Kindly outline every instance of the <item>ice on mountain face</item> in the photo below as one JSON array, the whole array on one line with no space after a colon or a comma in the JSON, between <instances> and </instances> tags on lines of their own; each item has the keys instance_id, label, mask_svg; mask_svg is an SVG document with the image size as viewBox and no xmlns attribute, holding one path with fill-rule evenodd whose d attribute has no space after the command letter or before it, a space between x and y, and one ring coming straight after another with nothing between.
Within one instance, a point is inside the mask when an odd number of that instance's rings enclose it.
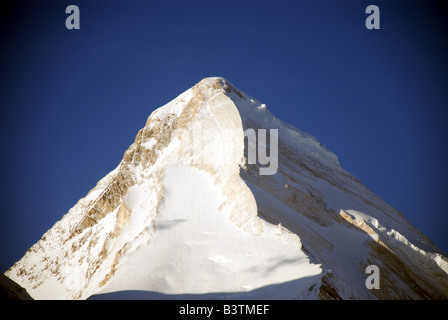
<instances>
[{"instance_id":1,"label":"ice on mountain face","mask_svg":"<svg viewBox=\"0 0 448 320\"><path fill-rule=\"evenodd\" d=\"M355 178L340 167L337 157L311 136L273 116L264 104L237 89L225 79L216 77L205 79L152 113L116 169L105 177L35 244L6 274L29 292L33 298L85 299L94 294L127 290L141 290L173 295L196 294L224 295L224 297L300 299L353 299L448 298L447 259L430 241L407 221L402 214L375 195ZM248 162L250 141L244 135L249 130L278 130L278 167L274 175L260 175L262 167L258 153L255 162ZM381 273L380 290L368 290L365 285L367 265L377 265Z\"/></svg>"},{"instance_id":2,"label":"ice on mountain face","mask_svg":"<svg viewBox=\"0 0 448 320\"><path fill-rule=\"evenodd\" d=\"M278 235L275 226L263 223L261 233L255 235L243 231L230 221L228 212L218 210L225 199L212 177L205 172L195 168L173 166L165 169L164 188L164 197L155 221L155 233L149 244L123 259L121 267L102 292L110 292L122 290L144 290L170 294L193 293L236 292L256 289L267 285L280 283L321 274L320 266L310 263L306 255L302 252L299 238L292 234ZM297 288L296 295L302 288Z\"/></svg>"}]
</instances>

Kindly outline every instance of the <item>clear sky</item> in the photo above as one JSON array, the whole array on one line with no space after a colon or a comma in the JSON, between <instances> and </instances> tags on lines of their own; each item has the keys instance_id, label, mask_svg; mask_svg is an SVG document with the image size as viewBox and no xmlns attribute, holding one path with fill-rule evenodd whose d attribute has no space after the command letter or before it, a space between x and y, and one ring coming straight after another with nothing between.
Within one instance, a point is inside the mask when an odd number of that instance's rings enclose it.
<instances>
[{"instance_id":1,"label":"clear sky","mask_svg":"<svg viewBox=\"0 0 448 320\"><path fill-rule=\"evenodd\" d=\"M338 156L342 167L353 174L378 195L404 213L407 218L441 248L448 253L447 179L448 37L448 8L435 1L299 1L129 1L38 1L3 1L0 10L0 134L1 144L0 175L1 179L0 270L5 271L106 174L115 168L151 112L206 77L223 76L241 90L264 102L274 115L313 135ZM65 7L75 3L80 9L80 30L67 30ZM380 9L380 30L367 30L365 7L375 3Z\"/></svg>"}]
</instances>

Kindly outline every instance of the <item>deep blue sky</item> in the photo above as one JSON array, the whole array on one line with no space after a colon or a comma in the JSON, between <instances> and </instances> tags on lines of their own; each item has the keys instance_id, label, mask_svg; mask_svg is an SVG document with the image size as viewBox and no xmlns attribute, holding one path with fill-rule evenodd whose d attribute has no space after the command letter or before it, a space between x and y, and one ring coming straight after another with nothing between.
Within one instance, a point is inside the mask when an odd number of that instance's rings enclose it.
<instances>
[{"instance_id":1,"label":"deep blue sky","mask_svg":"<svg viewBox=\"0 0 448 320\"><path fill-rule=\"evenodd\" d=\"M448 249L446 200L448 187L447 148L448 66L448 10L434 1L164 1L71 1L12 1L0 8L0 104L1 174L0 268L3 272L9 267L105 175L115 168L152 111L208 76L223 76L241 90L266 103L273 114L310 133L338 155L342 167L356 176L373 191L404 213L407 218L447 253ZM365 7L374 3L381 9L381 29L369 31L365 27ZM81 30L65 29L65 7L70 4L78 5L81 12Z\"/></svg>"}]
</instances>

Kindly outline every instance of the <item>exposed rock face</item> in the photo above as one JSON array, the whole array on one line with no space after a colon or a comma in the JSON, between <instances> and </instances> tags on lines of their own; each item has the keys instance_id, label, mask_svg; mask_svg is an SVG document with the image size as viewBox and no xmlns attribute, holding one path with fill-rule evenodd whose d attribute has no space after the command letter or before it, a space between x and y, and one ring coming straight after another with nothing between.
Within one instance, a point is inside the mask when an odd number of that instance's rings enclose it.
<instances>
[{"instance_id":1,"label":"exposed rock face","mask_svg":"<svg viewBox=\"0 0 448 320\"><path fill-rule=\"evenodd\" d=\"M29 295L26 290L10 279L3 274L0 274L0 300L32 300L32 299Z\"/></svg>"},{"instance_id":2,"label":"exposed rock face","mask_svg":"<svg viewBox=\"0 0 448 320\"><path fill-rule=\"evenodd\" d=\"M353 176L341 168L335 155L321 146L315 138L272 116L264 105L240 91L222 78L206 78L166 105L153 112L116 169L106 176L34 245L6 274L27 289L33 298L56 299L84 299L94 294L122 290L146 290L172 294L222 292L247 292L246 297L274 284L285 283L288 289L284 295L277 296L267 289L265 297L320 299L446 299L448 295L448 260L433 243L410 224L402 214L375 195ZM273 175L260 175L261 165L247 163L249 140L244 138L246 129L278 129L278 171ZM380 289L368 290L365 285L367 265L378 265L380 272ZM194 192L198 180L208 186L199 193ZM174 174L178 174L183 189L176 188ZM181 199L181 206L175 208L169 199ZM192 190L190 198L178 197L179 193L188 194L190 184ZM200 194L206 194L214 200L209 203Z\"/></svg>"}]
</instances>

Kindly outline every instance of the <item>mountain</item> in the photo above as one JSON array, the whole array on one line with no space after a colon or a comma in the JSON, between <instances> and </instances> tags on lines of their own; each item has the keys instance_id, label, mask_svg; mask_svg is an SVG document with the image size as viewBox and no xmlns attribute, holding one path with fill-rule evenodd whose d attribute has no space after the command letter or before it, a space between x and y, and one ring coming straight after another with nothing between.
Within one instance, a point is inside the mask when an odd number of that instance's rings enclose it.
<instances>
[{"instance_id":1,"label":"mountain","mask_svg":"<svg viewBox=\"0 0 448 320\"><path fill-rule=\"evenodd\" d=\"M29 295L24 288L20 287L18 284L11 280L3 274L0 273L0 301L7 300L32 300L32 299Z\"/></svg>"},{"instance_id":2,"label":"mountain","mask_svg":"<svg viewBox=\"0 0 448 320\"><path fill-rule=\"evenodd\" d=\"M399 212L372 192L355 177L341 167L335 154L325 148L312 136L273 116L262 103L237 89L225 79L216 77L203 80L151 114L116 168L106 176L34 245L6 272L7 276L26 289L34 299L85 299L91 297L105 297L114 292L138 292L149 297L245 298L274 299L448 299L448 261L446 256Z\"/></svg>"}]
</instances>

